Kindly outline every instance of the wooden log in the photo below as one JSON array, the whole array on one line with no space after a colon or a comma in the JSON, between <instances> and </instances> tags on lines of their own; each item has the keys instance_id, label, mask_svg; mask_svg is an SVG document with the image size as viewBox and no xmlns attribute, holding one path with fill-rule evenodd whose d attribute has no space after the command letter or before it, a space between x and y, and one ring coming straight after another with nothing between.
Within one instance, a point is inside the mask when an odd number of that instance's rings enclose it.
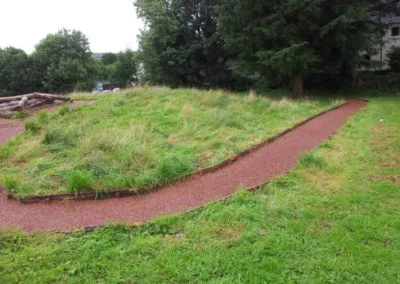
<instances>
[{"instance_id":1,"label":"wooden log","mask_svg":"<svg viewBox=\"0 0 400 284\"><path fill-rule=\"evenodd\" d=\"M29 108L33 108L47 104L51 103L50 102L45 100L33 99L31 101L30 99L28 106L29 104Z\"/></svg>"},{"instance_id":2,"label":"wooden log","mask_svg":"<svg viewBox=\"0 0 400 284\"><path fill-rule=\"evenodd\" d=\"M18 101L27 96L30 97L34 94L27 94L23 95L10 97L0 97L0 103L7 102L9 102Z\"/></svg>"},{"instance_id":3,"label":"wooden log","mask_svg":"<svg viewBox=\"0 0 400 284\"><path fill-rule=\"evenodd\" d=\"M17 105L20 110L25 108L26 105L29 99L29 98L30 97L26 96L24 97L19 101L18 105Z\"/></svg>"},{"instance_id":4,"label":"wooden log","mask_svg":"<svg viewBox=\"0 0 400 284\"><path fill-rule=\"evenodd\" d=\"M29 100L27 104L30 108L32 105L33 105L37 104L39 102L43 102L44 100L33 98Z\"/></svg>"},{"instance_id":5,"label":"wooden log","mask_svg":"<svg viewBox=\"0 0 400 284\"><path fill-rule=\"evenodd\" d=\"M18 105L19 103L19 101L14 101L12 102L6 103L2 103L0 104L0 108L12 106Z\"/></svg>"},{"instance_id":6,"label":"wooden log","mask_svg":"<svg viewBox=\"0 0 400 284\"><path fill-rule=\"evenodd\" d=\"M32 97L37 98L44 99L52 101L57 100L67 101L71 101L71 98L67 96L55 95L51 94L39 93L34 92Z\"/></svg>"},{"instance_id":7,"label":"wooden log","mask_svg":"<svg viewBox=\"0 0 400 284\"><path fill-rule=\"evenodd\" d=\"M19 107L19 105L14 105L16 106L12 106L0 108L0 112L11 111L18 111L22 108Z\"/></svg>"}]
</instances>

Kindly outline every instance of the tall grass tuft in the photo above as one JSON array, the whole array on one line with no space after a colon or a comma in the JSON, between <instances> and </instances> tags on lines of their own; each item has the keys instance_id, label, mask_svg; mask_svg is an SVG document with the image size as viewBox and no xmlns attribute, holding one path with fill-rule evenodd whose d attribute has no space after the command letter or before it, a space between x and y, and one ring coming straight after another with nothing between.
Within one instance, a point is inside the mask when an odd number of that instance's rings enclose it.
<instances>
[{"instance_id":1,"label":"tall grass tuft","mask_svg":"<svg viewBox=\"0 0 400 284\"><path fill-rule=\"evenodd\" d=\"M42 110L38 113L37 120L39 124L44 124L48 122L49 118L49 114L47 110Z\"/></svg>"},{"instance_id":2,"label":"tall grass tuft","mask_svg":"<svg viewBox=\"0 0 400 284\"><path fill-rule=\"evenodd\" d=\"M157 179L161 184L165 185L174 178L179 178L184 176L188 174L193 170L193 166L191 162L188 157L171 155L166 157L157 165L156 169L156 173Z\"/></svg>"},{"instance_id":3,"label":"tall grass tuft","mask_svg":"<svg viewBox=\"0 0 400 284\"><path fill-rule=\"evenodd\" d=\"M25 131L31 133L36 133L38 132L40 128L37 124L36 122L32 121L26 121L24 125Z\"/></svg>"},{"instance_id":4,"label":"tall grass tuft","mask_svg":"<svg viewBox=\"0 0 400 284\"><path fill-rule=\"evenodd\" d=\"M93 176L91 172L85 171L72 171L68 176L67 184L67 188L70 192L75 194L77 197L80 193L89 191L93 190L94 186L94 180Z\"/></svg>"},{"instance_id":5,"label":"tall grass tuft","mask_svg":"<svg viewBox=\"0 0 400 284\"><path fill-rule=\"evenodd\" d=\"M314 152L315 151L311 151L301 156L300 161L301 165L305 167L313 167L324 168L327 164L323 157L322 157Z\"/></svg>"},{"instance_id":6,"label":"tall grass tuft","mask_svg":"<svg viewBox=\"0 0 400 284\"><path fill-rule=\"evenodd\" d=\"M8 191L12 192L16 190L20 184L18 180L15 176L11 175L5 175L3 178L3 183L5 187Z\"/></svg>"},{"instance_id":7,"label":"tall grass tuft","mask_svg":"<svg viewBox=\"0 0 400 284\"><path fill-rule=\"evenodd\" d=\"M63 104L60 108L58 112L58 115L63 116L71 112L71 108L66 104Z\"/></svg>"}]
</instances>

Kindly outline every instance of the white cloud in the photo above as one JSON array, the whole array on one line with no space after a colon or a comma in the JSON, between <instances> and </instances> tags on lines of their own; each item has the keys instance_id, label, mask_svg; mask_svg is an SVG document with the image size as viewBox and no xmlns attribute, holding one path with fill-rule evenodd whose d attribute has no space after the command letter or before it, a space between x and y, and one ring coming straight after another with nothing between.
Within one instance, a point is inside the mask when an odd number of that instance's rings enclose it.
<instances>
[{"instance_id":1,"label":"white cloud","mask_svg":"<svg viewBox=\"0 0 400 284\"><path fill-rule=\"evenodd\" d=\"M30 54L33 50L35 45L49 33L54 33L63 28L80 30L89 38L92 52L117 52L130 48L135 50L138 47L137 36L143 25L141 20L137 19L136 12L131 0L0 0L0 47L12 46L23 49Z\"/></svg>"}]
</instances>

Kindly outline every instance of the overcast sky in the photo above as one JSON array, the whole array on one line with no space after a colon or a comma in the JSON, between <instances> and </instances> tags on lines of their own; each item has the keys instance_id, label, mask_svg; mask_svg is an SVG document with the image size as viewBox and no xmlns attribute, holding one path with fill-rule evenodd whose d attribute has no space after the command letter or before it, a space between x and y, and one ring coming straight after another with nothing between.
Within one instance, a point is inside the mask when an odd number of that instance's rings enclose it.
<instances>
[{"instance_id":1,"label":"overcast sky","mask_svg":"<svg viewBox=\"0 0 400 284\"><path fill-rule=\"evenodd\" d=\"M88 37L92 52L115 52L122 51L128 48L136 50L138 46L137 36L143 25L141 21L137 19L136 12L131 0L0 0L0 48L12 46L23 49L28 53L32 52L35 45L49 33L54 33L63 28L80 30Z\"/></svg>"}]
</instances>

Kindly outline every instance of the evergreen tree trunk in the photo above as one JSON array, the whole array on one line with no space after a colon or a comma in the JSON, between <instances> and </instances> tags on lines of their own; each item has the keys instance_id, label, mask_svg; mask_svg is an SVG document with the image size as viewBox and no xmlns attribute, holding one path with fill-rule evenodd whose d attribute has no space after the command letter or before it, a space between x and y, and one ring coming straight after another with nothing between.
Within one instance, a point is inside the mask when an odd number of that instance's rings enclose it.
<instances>
[{"instance_id":1,"label":"evergreen tree trunk","mask_svg":"<svg viewBox=\"0 0 400 284\"><path fill-rule=\"evenodd\" d=\"M352 85L353 89L357 89L360 87L361 81L360 83L359 73L357 67L358 66L353 66L351 70L352 81Z\"/></svg>"},{"instance_id":2,"label":"evergreen tree trunk","mask_svg":"<svg viewBox=\"0 0 400 284\"><path fill-rule=\"evenodd\" d=\"M296 98L300 98L304 97L304 81L303 74L301 73L294 73L292 76L292 96Z\"/></svg>"}]
</instances>

